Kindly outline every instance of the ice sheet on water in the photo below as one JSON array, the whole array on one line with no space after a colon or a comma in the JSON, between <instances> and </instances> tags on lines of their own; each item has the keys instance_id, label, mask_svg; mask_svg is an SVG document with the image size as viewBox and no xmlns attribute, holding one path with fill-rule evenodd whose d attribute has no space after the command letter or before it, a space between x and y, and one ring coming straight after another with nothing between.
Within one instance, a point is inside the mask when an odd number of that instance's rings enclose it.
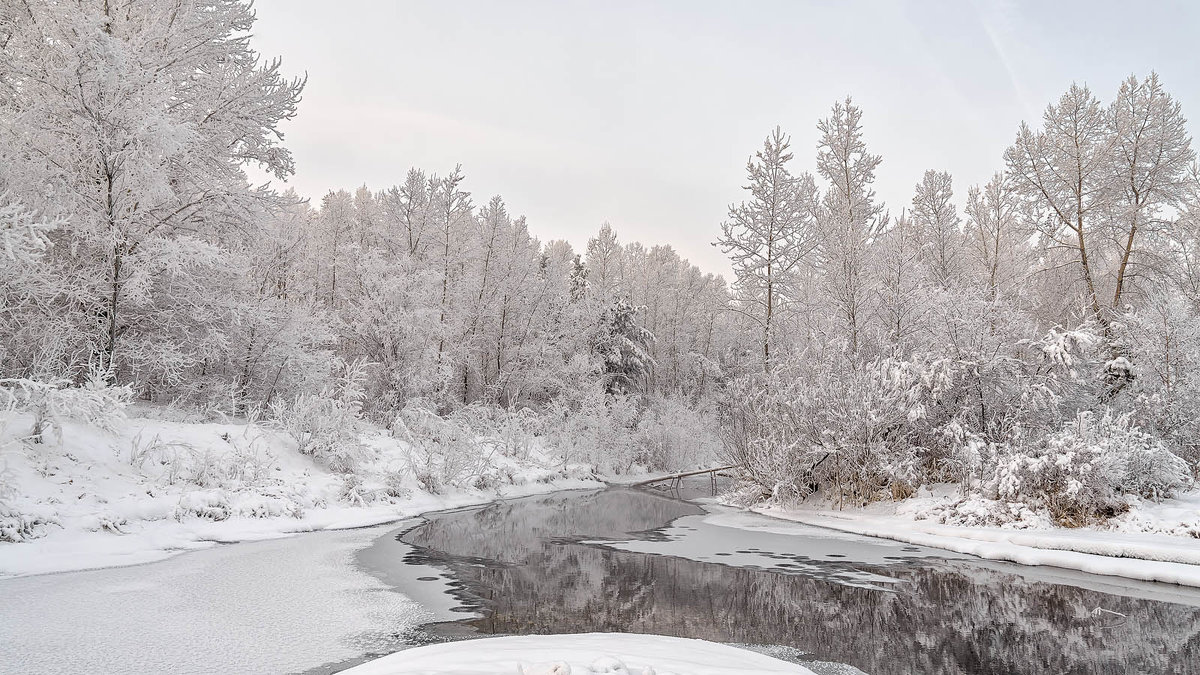
<instances>
[{"instance_id":1,"label":"ice sheet on water","mask_svg":"<svg viewBox=\"0 0 1200 675\"><path fill-rule=\"evenodd\" d=\"M398 636L430 617L421 607L355 567L352 553L390 528L311 533L304 536L211 548L149 565L0 580L0 673L70 672L107 674L165 672L178 673L295 672L372 653L385 653L397 647Z\"/></svg>"},{"instance_id":2,"label":"ice sheet on water","mask_svg":"<svg viewBox=\"0 0 1200 675\"><path fill-rule=\"evenodd\" d=\"M587 542L626 551L676 556L693 560L817 577L845 585L883 590L898 582L893 578L856 569L854 565L884 566L912 558L932 556L945 557L945 552L789 522L706 504L707 513L679 518L652 539L594 540Z\"/></svg>"}]
</instances>

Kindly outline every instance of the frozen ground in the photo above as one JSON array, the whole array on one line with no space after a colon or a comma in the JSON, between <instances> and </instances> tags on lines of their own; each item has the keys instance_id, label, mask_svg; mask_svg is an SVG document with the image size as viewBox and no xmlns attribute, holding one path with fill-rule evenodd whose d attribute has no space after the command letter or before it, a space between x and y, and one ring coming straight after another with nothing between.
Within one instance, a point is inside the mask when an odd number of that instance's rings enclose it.
<instances>
[{"instance_id":1,"label":"frozen ground","mask_svg":"<svg viewBox=\"0 0 1200 675\"><path fill-rule=\"evenodd\" d=\"M900 502L875 504L865 509L835 510L818 506L785 508L774 506L755 508L755 512L790 521L855 534L887 539L991 559L1030 565L1045 565L1122 578L1200 587L1200 541L1194 533L1200 520L1200 492L1192 492L1158 503L1143 502L1130 512L1110 521L1109 528L1060 528L1047 521L1020 522L1020 527L967 527L940 523L929 517L939 512L939 505L953 497L945 494L914 498Z\"/></svg>"},{"instance_id":2,"label":"frozen ground","mask_svg":"<svg viewBox=\"0 0 1200 675\"><path fill-rule=\"evenodd\" d=\"M112 433L69 421L61 440L51 437L42 445L20 440L33 422L25 415L0 411L0 578L152 562L221 543L272 539L300 532L370 526L440 509L565 488L600 486L583 467L563 467L537 446L516 457L492 450L458 486L448 485L441 494L430 494L417 479L423 456L382 429L366 427L362 435L365 455L354 475L333 473L297 451L293 439L260 425L183 423L144 417L131 417Z\"/></svg>"},{"instance_id":3,"label":"frozen ground","mask_svg":"<svg viewBox=\"0 0 1200 675\"><path fill-rule=\"evenodd\" d=\"M705 641L661 636L612 633L589 633L560 635L503 637L438 644L400 652L348 670L347 675L594 675L723 675L770 674L813 675L807 668L757 653Z\"/></svg>"},{"instance_id":4,"label":"frozen ground","mask_svg":"<svg viewBox=\"0 0 1200 675\"><path fill-rule=\"evenodd\" d=\"M390 528L377 528L315 533L291 538L218 547L147 565L0 580L0 673L108 673L278 673L304 671L322 665L395 649L395 635L428 619L424 609L352 565L353 553Z\"/></svg>"}]
</instances>

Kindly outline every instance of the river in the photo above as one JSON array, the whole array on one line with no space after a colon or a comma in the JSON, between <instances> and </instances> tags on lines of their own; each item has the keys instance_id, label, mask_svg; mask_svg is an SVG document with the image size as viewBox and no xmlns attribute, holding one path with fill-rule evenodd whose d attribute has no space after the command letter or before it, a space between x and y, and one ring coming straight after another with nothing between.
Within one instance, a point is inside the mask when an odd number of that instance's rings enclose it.
<instances>
[{"instance_id":1,"label":"river","mask_svg":"<svg viewBox=\"0 0 1200 675\"><path fill-rule=\"evenodd\" d=\"M437 514L360 552L359 561L388 581L397 566L416 565L442 573L421 579L454 596L446 607L469 613L421 627L428 639L481 635L613 631L652 633L748 645L806 664L816 672L864 672L876 675L927 673L1200 673L1200 597L1192 590L1168 585L1131 582L1061 570L985 561L946 552L840 533L686 501L650 491L616 488L597 491L556 493Z\"/></svg>"}]
</instances>

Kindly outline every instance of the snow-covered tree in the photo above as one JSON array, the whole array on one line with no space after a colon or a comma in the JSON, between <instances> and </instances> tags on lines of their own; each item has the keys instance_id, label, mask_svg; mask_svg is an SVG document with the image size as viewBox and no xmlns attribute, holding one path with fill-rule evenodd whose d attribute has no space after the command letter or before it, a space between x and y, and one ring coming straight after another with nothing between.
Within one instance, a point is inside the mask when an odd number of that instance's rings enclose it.
<instances>
[{"instance_id":1,"label":"snow-covered tree","mask_svg":"<svg viewBox=\"0 0 1200 675\"><path fill-rule=\"evenodd\" d=\"M1123 82L1109 112L1113 135L1113 213L1111 219L1112 237L1116 242L1116 267L1110 306L1116 312L1124 308L1125 299L1135 280L1160 281L1166 272L1162 261L1164 231L1172 227L1174 217L1188 196L1188 169L1196 158L1180 104L1162 86L1156 73L1141 81L1132 76Z\"/></svg>"},{"instance_id":2,"label":"snow-covered tree","mask_svg":"<svg viewBox=\"0 0 1200 675\"><path fill-rule=\"evenodd\" d=\"M988 297L994 301L1000 295L1008 296L1013 293L1031 257L1026 244L1028 236L1020 214L1020 202L1014 192L1011 184L1002 173L996 173L983 187L975 186L969 189L965 212L967 216L965 231L967 243L966 254L972 274L987 290Z\"/></svg>"},{"instance_id":3,"label":"snow-covered tree","mask_svg":"<svg viewBox=\"0 0 1200 675\"><path fill-rule=\"evenodd\" d=\"M778 126L766 139L762 150L747 162L749 201L730 206L728 218L722 225L722 238L716 243L731 259L735 275L734 289L744 312L760 329L763 368L769 371L772 345L780 343L779 326L790 302L795 299L801 265L808 259L816 243L814 231L817 189L811 175L793 176L786 165L794 158L790 150L790 140Z\"/></svg>"},{"instance_id":4,"label":"snow-covered tree","mask_svg":"<svg viewBox=\"0 0 1200 675\"><path fill-rule=\"evenodd\" d=\"M628 394L642 390L642 382L650 373L655 364L648 350L656 338L651 332L638 324L636 315L645 308L633 306L627 299L620 298L607 307L602 315L593 348L601 360L605 381L606 391L611 394Z\"/></svg>"},{"instance_id":5,"label":"snow-covered tree","mask_svg":"<svg viewBox=\"0 0 1200 675\"><path fill-rule=\"evenodd\" d=\"M925 171L923 179L915 188L910 219L922 244L922 260L932 283L946 289L960 280L964 242L961 229L961 220L953 203L952 177L949 172Z\"/></svg>"},{"instance_id":6,"label":"snow-covered tree","mask_svg":"<svg viewBox=\"0 0 1200 675\"><path fill-rule=\"evenodd\" d=\"M871 243L886 227L889 219L882 204L876 202L873 186L876 170L883 158L867 151L861 126L862 110L848 98L835 104L829 117L817 123L821 136L818 145L817 167L819 175L829 184L821 200L819 216L820 237L817 258L824 292L830 307L841 322L840 332L851 354L857 354L863 345L872 292L869 272Z\"/></svg>"},{"instance_id":7,"label":"snow-covered tree","mask_svg":"<svg viewBox=\"0 0 1200 675\"><path fill-rule=\"evenodd\" d=\"M1052 266L1064 261L1078 269L1076 276L1084 287L1079 291L1087 312L1109 335L1111 316L1101 298L1100 280L1104 264L1102 242L1104 217L1112 202L1114 178L1112 152L1114 140L1108 112L1087 87L1073 84L1060 100L1046 109L1041 129L1035 130L1022 122L1015 143L1005 151L1007 172L1016 190L1039 215L1033 221L1038 229L1039 240Z\"/></svg>"},{"instance_id":8,"label":"snow-covered tree","mask_svg":"<svg viewBox=\"0 0 1200 675\"><path fill-rule=\"evenodd\" d=\"M0 191L67 224L54 233L53 261L72 284L74 301L57 309L71 316L73 332L94 358L111 365L112 376L127 380L134 374L173 380L205 358L201 351L214 343L193 339L216 314L207 301L216 293L178 294L205 286L221 263L220 237L251 225L255 216L274 201L271 190L250 187L242 168L250 162L283 179L294 170L291 155L280 144L279 122L294 115L304 82L283 77L278 61L263 62L248 43L254 16L248 1L224 0L200 4L158 0L137 0L118 6L108 2L26 3L3 13L4 54L0 70ZM62 365L67 371L81 366L73 361Z\"/></svg>"}]
</instances>

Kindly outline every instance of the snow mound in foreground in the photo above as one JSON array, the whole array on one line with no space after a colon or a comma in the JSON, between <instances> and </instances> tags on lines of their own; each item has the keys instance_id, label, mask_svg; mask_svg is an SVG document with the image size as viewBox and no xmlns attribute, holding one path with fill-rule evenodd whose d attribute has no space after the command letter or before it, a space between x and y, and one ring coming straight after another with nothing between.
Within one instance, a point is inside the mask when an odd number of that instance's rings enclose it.
<instances>
[{"instance_id":1,"label":"snow mound in foreground","mask_svg":"<svg viewBox=\"0 0 1200 675\"><path fill-rule=\"evenodd\" d=\"M736 675L749 673L770 674L813 675L807 668L757 653L701 640L649 635L614 633L589 633L539 636L510 636L443 643L402 651L345 671L349 675Z\"/></svg>"}]
</instances>

